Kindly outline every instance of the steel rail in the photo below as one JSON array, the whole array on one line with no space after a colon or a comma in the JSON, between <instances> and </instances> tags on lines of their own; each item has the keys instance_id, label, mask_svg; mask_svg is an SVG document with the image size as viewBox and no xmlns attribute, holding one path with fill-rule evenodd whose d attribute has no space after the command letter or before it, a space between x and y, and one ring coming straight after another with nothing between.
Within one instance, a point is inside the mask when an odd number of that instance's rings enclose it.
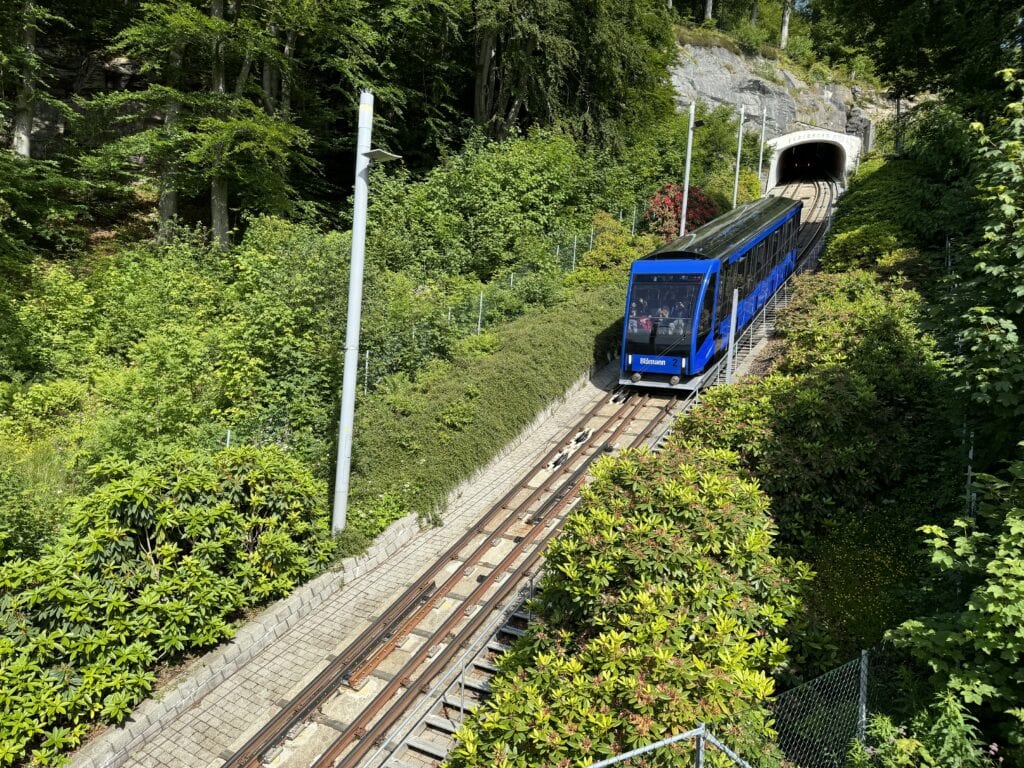
<instances>
[{"instance_id":1,"label":"steel rail","mask_svg":"<svg viewBox=\"0 0 1024 768\"><path fill-rule=\"evenodd\" d=\"M515 495L521 492L563 449L570 448L574 438L599 411L616 397L614 390L592 407L576 424L565 439L558 441L524 478L511 489L471 528L456 542L370 626L366 629L319 674L257 731L247 742L225 761L222 768L258 768L263 754L283 740L294 725L306 719L311 712L339 688L348 675L351 667L362 659L368 651L394 633L397 621L429 590L434 589L434 579L441 570L478 535L487 532L483 529L502 511ZM509 517L514 518L519 506Z\"/></svg>"},{"instance_id":2,"label":"steel rail","mask_svg":"<svg viewBox=\"0 0 1024 768\"><path fill-rule=\"evenodd\" d=\"M647 395L632 407L600 448L596 439L588 447L598 448L565 482L552 498L548 499L533 519L535 523L531 529L463 602L467 606L479 602L501 574L510 570L515 562L526 553L526 558L504 581L499 589L431 662L428 668L419 674L414 685L411 677L429 656L432 648L446 639L457 623L463 620L462 611L455 611L442 623L345 730L313 764L317 768L333 765L340 755L358 739L358 744L342 759L341 766L354 766L387 732L401 717L415 698L423 692L451 659L482 625L494 610L513 590L522 575L542 557L545 546L560 529L564 519L556 519L551 531L531 551L527 551L543 530L542 522L549 516L562 510L574 501L592 463L610 448L651 397ZM627 409L623 408L608 419L601 433ZM407 690L395 702L390 701L402 686ZM370 722L382 709L384 713L371 727Z\"/></svg>"},{"instance_id":3,"label":"steel rail","mask_svg":"<svg viewBox=\"0 0 1024 768\"><path fill-rule=\"evenodd\" d=\"M448 638L455 626L465 618L462 611L453 612L382 689L362 712L313 764L314 768L325 768L334 764L343 751L359 739L354 749L345 756L341 766L354 766L387 731L399 719L413 699L421 693L457 652L466 638L478 629L490 614L495 603L504 599L514 588L521 577L541 557L542 547L537 545L501 584L498 589L434 658L429 666L413 680L411 673L427 659L435 645ZM546 543L560 528L557 520L550 534L540 537L546 526L540 523L533 526L514 550L509 553L473 591L466 601L467 606L480 602L484 595L537 538ZM573 493L583 482L591 463L602 454L595 452L566 482L550 512L563 508L575 498ZM401 688L406 688L395 703L390 701ZM371 720L386 707L384 714L371 725Z\"/></svg>"},{"instance_id":4,"label":"steel rail","mask_svg":"<svg viewBox=\"0 0 1024 768\"><path fill-rule=\"evenodd\" d=\"M356 689L401 642L429 613L441 599L447 596L462 579L462 571L468 567L477 564L489 551L488 541L506 533L516 522L520 513L524 512L543 495L554 492L546 482L541 484L523 501L493 530L484 531L477 527L477 535L486 533L485 541L461 561L461 567L454 572L443 585L432 591L428 597L420 602L415 611L408 615L392 635L388 638L349 674L348 684ZM629 407L628 399L606 422L604 429ZM562 465L559 474L568 472L572 462L582 454L578 450L575 455ZM634 412L644 404L642 400L634 408ZM545 467L551 459L542 462L541 467ZM592 440L588 447L597 441Z\"/></svg>"}]
</instances>

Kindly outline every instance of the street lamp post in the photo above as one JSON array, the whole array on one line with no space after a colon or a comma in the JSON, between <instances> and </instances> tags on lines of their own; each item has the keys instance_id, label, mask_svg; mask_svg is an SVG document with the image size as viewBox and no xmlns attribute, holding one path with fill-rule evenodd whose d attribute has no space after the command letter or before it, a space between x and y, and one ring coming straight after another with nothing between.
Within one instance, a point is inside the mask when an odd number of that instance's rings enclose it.
<instances>
[{"instance_id":1,"label":"street lamp post","mask_svg":"<svg viewBox=\"0 0 1024 768\"><path fill-rule=\"evenodd\" d=\"M692 146L695 124L695 101L691 101L689 108L689 115L686 152L684 179L684 185L681 210L680 232L680 236L686 235L686 218L688 206L689 178L690 178Z\"/></svg>"},{"instance_id":2,"label":"street lamp post","mask_svg":"<svg viewBox=\"0 0 1024 768\"><path fill-rule=\"evenodd\" d=\"M354 204L346 333L344 351L343 381L332 523L332 532L337 533L345 528L350 474L355 401L357 384L362 292L368 195L368 175L372 160L382 161L398 159L398 155L393 155L382 150L371 150L371 140L374 98L372 92L362 91L360 97L358 120L355 171Z\"/></svg>"},{"instance_id":3,"label":"street lamp post","mask_svg":"<svg viewBox=\"0 0 1024 768\"><path fill-rule=\"evenodd\" d=\"M764 152L766 125L766 109L762 106L762 115L760 139L760 145L758 169L759 186L762 182L762 179ZM763 194L767 194L767 190L766 185L764 185Z\"/></svg>"},{"instance_id":4,"label":"street lamp post","mask_svg":"<svg viewBox=\"0 0 1024 768\"><path fill-rule=\"evenodd\" d=\"M743 131L743 125L745 117L745 105L741 105L738 134L738 143L734 183L734 191L732 203L732 207L735 208L737 203L738 195L739 175L742 149Z\"/></svg>"}]
</instances>

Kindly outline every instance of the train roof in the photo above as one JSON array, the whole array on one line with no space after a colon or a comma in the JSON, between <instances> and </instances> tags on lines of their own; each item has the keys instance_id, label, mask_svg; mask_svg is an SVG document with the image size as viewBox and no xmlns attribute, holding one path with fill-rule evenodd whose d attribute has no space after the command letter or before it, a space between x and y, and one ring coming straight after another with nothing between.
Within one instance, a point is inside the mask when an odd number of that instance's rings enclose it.
<instances>
[{"instance_id":1,"label":"train roof","mask_svg":"<svg viewBox=\"0 0 1024 768\"><path fill-rule=\"evenodd\" d=\"M716 260L726 261L743 246L756 240L758 234L773 222L783 220L802 208L801 202L782 197L767 197L738 207L723 214L689 234L671 241L637 261L646 261L676 259Z\"/></svg>"}]
</instances>

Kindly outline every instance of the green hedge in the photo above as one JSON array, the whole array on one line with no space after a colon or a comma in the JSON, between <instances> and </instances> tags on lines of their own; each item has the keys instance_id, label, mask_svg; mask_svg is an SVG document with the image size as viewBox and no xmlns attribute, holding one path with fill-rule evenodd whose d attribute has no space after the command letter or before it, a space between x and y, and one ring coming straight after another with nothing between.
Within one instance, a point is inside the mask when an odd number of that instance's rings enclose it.
<instances>
[{"instance_id":1,"label":"green hedge","mask_svg":"<svg viewBox=\"0 0 1024 768\"><path fill-rule=\"evenodd\" d=\"M461 341L451 360L433 361L413 381L406 377L392 377L358 408L353 453L353 509L350 522L360 531L371 536L410 509L427 515L440 507L450 490L484 464L527 426L545 406L563 393L588 367L606 362L619 341L625 279L596 286L580 285L568 290L563 301L550 309L533 312L490 332Z\"/></svg>"},{"instance_id":2,"label":"green hedge","mask_svg":"<svg viewBox=\"0 0 1024 768\"><path fill-rule=\"evenodd\" d=\"M451 768L493 767L498 768L583 765L680 733L704 721L731 746L765 768L781 765L766 704L774 688L770 674L785 663L788 646L781 634L800 608L798 591L811 574L803 564L773 555L775 532L766 496L740 472L735 454L674 444L656 456L647 451L630 451L594 464L593 482L584 489L582 502L569 516L562 536L548 547L546 571L538 597L530 605L538 616L521 640L501 660L490 698L474 712L458 734L459 742L446 763ZM692 764L692 743L655 754L642 764L652 766ZM711 754L708 764L718 766L721 755Z\"/></svg>"}]
</instances>

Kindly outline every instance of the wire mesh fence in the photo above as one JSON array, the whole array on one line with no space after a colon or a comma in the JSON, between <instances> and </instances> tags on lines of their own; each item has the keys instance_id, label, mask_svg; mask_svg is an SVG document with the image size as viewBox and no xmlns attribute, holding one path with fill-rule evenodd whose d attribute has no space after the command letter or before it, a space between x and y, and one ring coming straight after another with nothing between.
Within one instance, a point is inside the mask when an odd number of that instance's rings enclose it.
<instances>
[{"instance_id":1,"label":"wire mesh fence","mask_svg":"<svg viewBox=\"0 0 1024 768\"><path fill-rule=\"evenodd\" d=\"M802 685L778 695L771 704L778 744L788 760L801 768L843 768L853 739L863 739L868 709L869 654L865 650L861 656Z\"/></svg>"}]
</instances>

